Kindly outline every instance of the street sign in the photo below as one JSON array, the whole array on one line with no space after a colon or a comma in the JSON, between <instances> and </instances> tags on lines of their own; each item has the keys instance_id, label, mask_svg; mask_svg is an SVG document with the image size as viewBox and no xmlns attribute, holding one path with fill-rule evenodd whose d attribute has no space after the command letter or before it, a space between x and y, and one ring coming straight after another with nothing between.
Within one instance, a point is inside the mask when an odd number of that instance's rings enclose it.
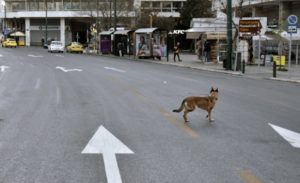
<instances>
[{"instance_id":1,"label":"street sign","mask_svg":"<svg viewBox=\"0 0 300 183\"><path fill-rule=\"evenodd\" d=\"M291 34L296 33L297 33L297 29L298 17L295 15L290 15L287 19L288 23L287 32Z\"/></svg>"},{"instance_id":2,"label":"street sign","mask_svg":"<svg viewBox=\"0 0 300 183\"><path fill-rule=\"evenodd\" d=\"M261 30L262 26L260 22L260 20L254 19L249 19L245 20L240 20L239 23L239 32L242 33L250 33L254 35L259 34L260 30Z\"/></svg>"},{"instance_id":3,"label":"street sign","mask_svg":"<svg viewBox=\"0 0 300 183\"><path fill-rule=\"evenodd\" d=\"M298 17L295 15L290 15L287 20L288 20L288 24L291 25L296 25L298 21Z\"/></svg>"},{"instance_id":4,"label":"street sign","mask_svg":"<svg viewBox=\"0 0 300 183\"><path fill-rule=\"evenodd\" d=\"M295 25L288 25L288 30L287 31L288 33L292 33L296 34L297 32L297 26Z\"/></svg>"}]
</instances>

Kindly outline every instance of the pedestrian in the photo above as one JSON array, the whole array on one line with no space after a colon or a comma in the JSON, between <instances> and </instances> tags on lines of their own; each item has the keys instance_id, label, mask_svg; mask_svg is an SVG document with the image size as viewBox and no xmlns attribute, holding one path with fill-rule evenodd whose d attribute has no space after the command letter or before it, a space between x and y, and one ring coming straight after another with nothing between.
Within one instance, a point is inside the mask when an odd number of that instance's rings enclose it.
<instances>
[{"instance_id":1,"label":"pedestrian","mask_svg":"<svg viewBox=\"0 0 300 183\"><path fill-rule=\"evenodd\" d=\"M210 42L206 40L204 44L204 50L205 62L209 62L210 60L210 53L211 49Z\"/></svg>"},{"instance_id":2,"label":"pedestrian","mask_svg":"<svg viewBox=\"0 0 300 183\"><path fill-rule=\"evenodd\" d=\"M180 51L180 44L178 41L177 43L174 47L174 62L176 62L176 55L178 57L178 61L180 62L183 60L181 60L179 55Z\"/></svg>"},{"instance_id":3,"label":"pedestrian","mask_svg":"<svg viewBox=\"0 0 300 183\"><path fill-rule=\"evenodd\" d=\"M119 55L120 57L123 56L123 52L124 46L123 42L118 42L117 48L118 46Z\"/></svg>"},{"instance_id":4,"label":"pedestrian","mask_svg":"<svg viewBox=\"0 0 300 183\"><path fill-rule=\"evenodd\" d=\"M202 42L201 38L199 38L196 43L196 47L198 59L201 60L201 59L203 55L203 49Z\"/></svg>"}]
</instances>

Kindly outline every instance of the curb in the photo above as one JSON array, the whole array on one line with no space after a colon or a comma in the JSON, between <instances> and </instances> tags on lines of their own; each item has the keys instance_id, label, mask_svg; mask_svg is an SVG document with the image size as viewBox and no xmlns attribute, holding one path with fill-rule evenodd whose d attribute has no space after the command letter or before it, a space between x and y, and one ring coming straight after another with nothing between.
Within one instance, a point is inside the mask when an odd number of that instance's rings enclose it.
<instances>
[{"instance_id":1,"label":"curb","mask_svg":"<svg viewBox=\"0 0 300 183\"><path fill-rule=\"evenodd\" d=\"M195 69L200 70L211 72L215 72L219 73L228 74L235 76L240 76L245 78L254 79L267 79L275 81L281 81L293 83L299 83L300 85L300 80L287 79L283 78L276 78L272 77L268 78L263 78L265 77L259 78L261 77L248 76L240 72L238 72L222 70L213 69L200 67L195 67L190 65L186 65L170 64L166 61L167 62L161 61L156 61L144 59L138 59L134 57L120 57L113 55L104 55L103 55L100 54L95 56L99 56L121 58L128 60L135 61L143 61L145 62L158 64L174 66L179 67ZM96 55L94 54L85 54L88 55Z\"/></svg>"}]
</instances>

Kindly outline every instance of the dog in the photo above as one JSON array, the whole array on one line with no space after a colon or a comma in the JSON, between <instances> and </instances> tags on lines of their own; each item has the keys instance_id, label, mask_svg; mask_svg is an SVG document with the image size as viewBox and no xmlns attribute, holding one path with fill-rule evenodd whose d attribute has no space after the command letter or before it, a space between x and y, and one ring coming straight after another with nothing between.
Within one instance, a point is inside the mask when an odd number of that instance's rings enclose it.
<instances>
[{"instance_id":1,"label":"dog","mask_svg":"<svg viewBox=\"0 0 300 183\"><path fill-rule=\"evenodd\" d=\"M187 118L187 114L190 112L194 111L196 108L197 107L207 111L208 113L209 114L205 117L209 119L209 122L212 122L213 120L211 117L211 113L218 99L219 95L219 93L218 88L215 89L212 87L209 95L207 96L189 96L185 98L182 102L180 107L178 109L174 109L173 112L177 112L178 113L184 110L184 114L183 117L185 122L189 122Z\"/></svg>"}]
</instances>

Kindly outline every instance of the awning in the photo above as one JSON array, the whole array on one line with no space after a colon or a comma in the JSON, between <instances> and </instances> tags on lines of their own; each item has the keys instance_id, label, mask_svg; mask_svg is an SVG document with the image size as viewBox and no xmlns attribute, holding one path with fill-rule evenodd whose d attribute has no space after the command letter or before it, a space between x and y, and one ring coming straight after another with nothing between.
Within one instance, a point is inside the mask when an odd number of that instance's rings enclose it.
<instances>
[{"instance_id":1,"label":"awning","mask_svg":"<svg viewBox=\"0 0 300 183\"><path fill-rule=\"evenodd\" d=\"M142 29L138 29L134 32L137 33L151 33L158 29L159 28L140 28Z\"/></svg>"},{"instance_id":2,"label":"awning","mask_svg":"<svg viewBox=\"0 0 300 183\"><path fill-rule=\"evenodd\" d=\"M22 32L17 31L17 32L10 33L9 36L18 37L25 37L25 34Z\"/></svg>"},{"instance_id":3,"label":"awning","mask_svg":"<svg viewBox=\"0 0 300 183\"><path fill-rule=\"evenodd\" d=\"M227 27L195 27L190 29L189 29L185 31L186 33L186 38L189 39L198 39L201 34L214 34L218 35L218 33L223 35L223 34L227 32Z\"/></svg>"},{"instance_id":4,"label":"awning","mask_svg":"<svg viewBox=\"0 0 300 183\"><path fill-rule=\"evenodd\" d=\"M131 31L133 30L119 30L113 33L116 35L126 35Z\"/></svg>"},{"instance_id":5,"label":"awning","mask_svg":"<svg viewBox=\"0 0 300 183\"><path fill-rule=\"evenodd\" d=\"M110 35L114 32L112 31L103 31L98 34L100 35Z\"/></svg>"}]
</instances>

